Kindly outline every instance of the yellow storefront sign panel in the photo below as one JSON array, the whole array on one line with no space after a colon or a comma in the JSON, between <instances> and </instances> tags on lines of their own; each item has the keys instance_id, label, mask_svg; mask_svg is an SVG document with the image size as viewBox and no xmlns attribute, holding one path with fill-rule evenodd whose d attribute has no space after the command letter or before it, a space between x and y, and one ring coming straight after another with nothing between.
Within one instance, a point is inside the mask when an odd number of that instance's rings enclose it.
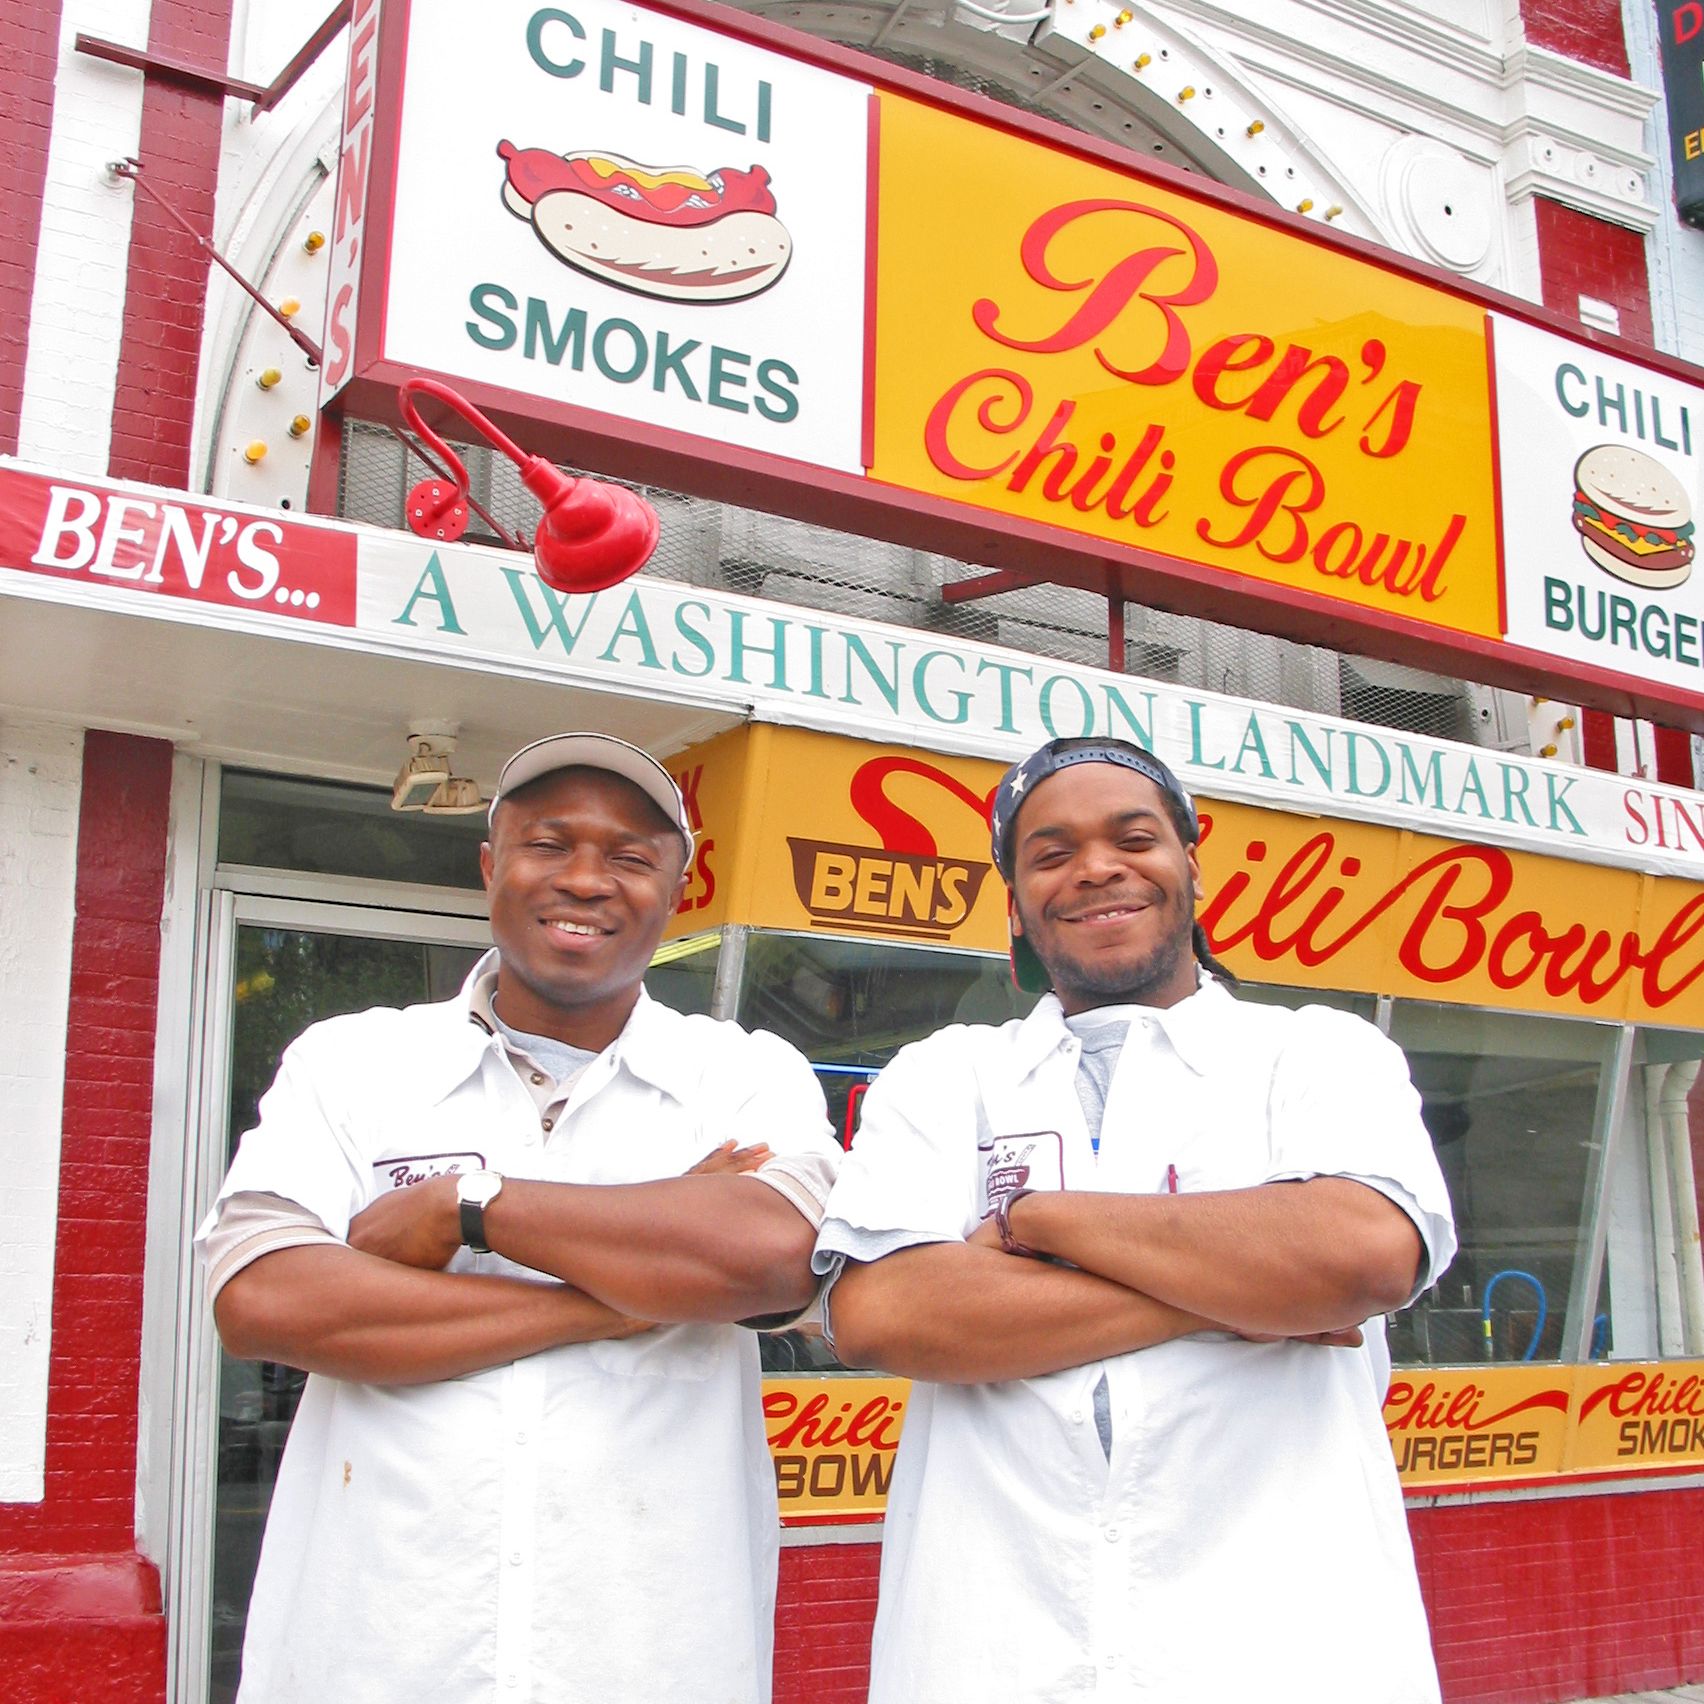
<instances>
[{"instance_id":1,"label":"yellow storefront sign panel","mask_svg":"<svg viewBox=\"0 0 1704 1704\"><path fill-rule=\"evenodd\" d=\"M1200 799L1205 926L1217 954L1249 981L1704 1029L1704 885L1355 822ZM705 891L709 906L677 915L674 932L694 933L718 921L1000 952L1008 946L1006 888L990 859L985 811L1003 765L793 729L754 725L722 736L671 763L703 813L699 865L687 902Z\"/></svg>"},{"instance_id":2,"label":"yellow storefront sign panel","mask_svg":"<svg viewBox=\"0 0 1704 1704\"><path fill-rule=\"evenodd\" d=\"M872 477L900 486L1370 610L1479 636L1500 636L1489 385L1483 309L1450 293L1078 155L884 91L880 97L880 181Z\"/></svg>"},{"instance_id":3,"label":"yellow storefront sign panel","mask_svg":"<svg viewBox=\"0 0 1704 1704\"><path fill-rule=\"evenodd\" d=\"M1567 1465L1575 1473L1646 1471L1704 1466L1704 1363L1692 1362L1628 1367L1592 1367L1580 1369L1574 1435Z\"/></svg>"},{"instance_id":4,"label":"yellow storefront sign panel","mask_svg":"<svg viewBox=\"0 0 1704 1704\"><path fill-rule=\"evenodd\" d=\"M1459 1484L1549 1476L1561 1472L1569 1435L1573 1380L1570 1367L1519 1367L1470 1368L1402 1368L1394 1375L1385 1400L1384 1417L1400 1478L1409 1489L1442 1488Z\"/></svg>"},{"instance_id":5,"label":"yellow storefront sign panel","mask_svg":"<svg viewBox=\"0 0 1704 1704\"><path fill-rule=\"evenodd\" d=\"M909 1399L909 1380L855 1375L812 1378L766 1378L763 1382L764 1423L775 1469L782 1520L791 1523L880 1517L891 1482L893 1461Z\"/></svg>"}]
</instances>

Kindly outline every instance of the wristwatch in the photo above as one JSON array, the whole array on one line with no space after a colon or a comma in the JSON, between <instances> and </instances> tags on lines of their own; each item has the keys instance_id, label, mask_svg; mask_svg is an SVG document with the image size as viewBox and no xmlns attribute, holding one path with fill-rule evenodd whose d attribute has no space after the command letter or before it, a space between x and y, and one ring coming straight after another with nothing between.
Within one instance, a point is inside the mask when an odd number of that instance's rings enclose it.
<instances>
[{"instance_id":1,"label":"wristwatch","mask_svg":"<svg viewBox=\"0 0 1704 1704\"><path fill-rule=\"evenodd\" d=\"M461 1239L464 1245L479 1253L489 1253L491 1249L485 1235L484 1214L486 1207L497 1197L503 1186L503 1176L491 1170L476 1170L457 1175L456 1192L459 1210Z\"/></svg>"}]
</instances>

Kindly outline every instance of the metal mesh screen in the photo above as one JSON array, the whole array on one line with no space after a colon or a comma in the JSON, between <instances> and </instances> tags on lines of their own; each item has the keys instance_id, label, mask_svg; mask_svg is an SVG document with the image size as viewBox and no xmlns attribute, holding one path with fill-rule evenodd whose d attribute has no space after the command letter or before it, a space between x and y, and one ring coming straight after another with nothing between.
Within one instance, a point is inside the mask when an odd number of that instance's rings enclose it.
<instances>
[{"instance_id":1,"label":"metal mesh screen","mask_svg":"<svg viewBox=\"0 0 1704 1704\"><path fill-rule=\"evenodd\" d=\"M1108 667L1107 602L1090 592L1046 585L1005 592L967 604L947 605L938 595L943 584L978 573L977 567L951 558L675 492L643 487L663 521L659 548L643 572L650 576L1011 648L1080 665ZM1132 605L1127 607L1124 669L1133 675L1455 740L1498 744L1498 722L1487 693L1472 694L1463 684L1234 627ZM345 424L339 513L348 520L400 528L406 491L429 471L391 430L353 420ZM474 494L501 524L529 538L541 512L507 460L483 446L456 444L470 471ZM476 517L467 541L496 542Z\"/></svg>"}]
</instances>

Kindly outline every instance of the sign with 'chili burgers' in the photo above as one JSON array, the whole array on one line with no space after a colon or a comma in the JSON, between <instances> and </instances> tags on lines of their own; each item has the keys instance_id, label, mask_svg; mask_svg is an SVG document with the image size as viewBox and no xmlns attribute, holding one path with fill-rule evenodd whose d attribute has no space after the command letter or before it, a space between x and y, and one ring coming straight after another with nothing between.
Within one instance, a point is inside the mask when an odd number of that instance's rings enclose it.
<instances>
[{"instance_id":1,"label":"sign with 'chili burgers'","mask_svg":"<svg viewBox=\"0 0 1704 1704\"><path fill-rule=\"evenodd\" d=\"M1697 692L1704 691L1704 585L1693 575L1704 392L1678 375L1645 366L1495 313L1489 316L1497 403L1500 516L1508 640L1533 649Z\"/></svg>"}]
</instances>

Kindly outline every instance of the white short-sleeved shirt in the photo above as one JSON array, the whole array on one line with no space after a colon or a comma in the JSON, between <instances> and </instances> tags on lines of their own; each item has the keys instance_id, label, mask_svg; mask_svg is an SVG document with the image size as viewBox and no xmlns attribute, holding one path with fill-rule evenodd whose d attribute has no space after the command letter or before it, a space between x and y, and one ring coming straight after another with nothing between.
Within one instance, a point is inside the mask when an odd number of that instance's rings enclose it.
<instances>
[{"instance_id":1,"label":"white short-sleeved shirt","mask_svg":"<svg viewBox=\"0 0 1704 1704\"><path fill-rule=\"evenodd\" d=\"M278 1476L248 1619L242 1704L392 1704L401 1697L485 1704L598 1704L641 1695L660 1704L762 1704L769 1698L778 1523L774 1477L763 1433L756 1338L734 1326L672 1325L624 1340L565 1346L465 1377L409 1388L309 1377ZM341 1238L357 1211L388 1189L426 1175L488 1167L510 1176L589 1184L629 1183L679 1175L727 1137L788 1153L839 1154L808 1062L777 1038L640 1000L618 1040L587 1067L551 1131L498 1041L468 1017L476 970L458 1000L400 1010L379 1009L314 1025L289 1048L231 1167L219 1199L261 1192L301 1204ZM500 1257L462 1250L448 1269L539 1278Z\"/></svg>"},{"instance_id":2,"label":"white short-sleeved shirt","mask_svg":"<svg viewBox=\"0 0 1704 1704\"><path fill-rule=\"evenodd\" d=\"M1439 1691L1381 1404L1388 1368L1379 1321L1361 1351L1203 1334L1035 1379L976 1385L914 1385L887 1508L870 1704L952 1704L987 1695L1034 1704L1089 1698L1175 1704L1229 1704L1257 1692L1264 1704L1435 1704ZM1110 1086L1097 1161L1074 1087L1079 1046L1050 995L1026 1019L996 1028L955 1026L901 1053L865 1097L860 1131L831 1196L816 1255L820 1270L920 1241L962 1239L986 1217L991 1196L1018 1187L1158 1193L1221 1190L1323 1175L1357 1177L1396 1199L1415 1221L1427 1249L1415 1292L1433 1282L1455 1253L1450 1207L1401 1052L1363 1020L1318 1006L1295 1011L1240 1002L1212 983L1168 1010L1137 1010ZM1095 1428L1092 1395L1104 1374L1112 1413L1110 1461Z\"/></svg>"}]
</instances>

